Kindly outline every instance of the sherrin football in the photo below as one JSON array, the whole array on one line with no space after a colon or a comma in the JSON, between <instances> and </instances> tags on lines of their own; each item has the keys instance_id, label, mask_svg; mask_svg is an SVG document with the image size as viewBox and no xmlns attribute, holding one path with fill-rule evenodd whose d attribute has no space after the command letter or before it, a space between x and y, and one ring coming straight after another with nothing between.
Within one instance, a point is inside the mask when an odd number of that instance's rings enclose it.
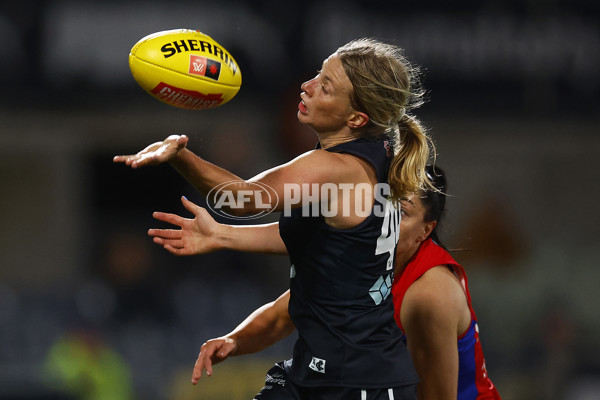
<instances>
[{"instance_id":1,"label":"sherrin football","mask_svg":"<svg viewBox=\"0 0 600 400\"><path fill-rule=\"evenodd\" d=\"M129 55L129 64L133 77L144 90L157 99L175 107L194 110L215 108L228 102L239 92L242 80L240 68L235 60L228 51L209 36L197 30L176 29L154 33L139 40L132 48Z\"/></svg>"}]
</instances>

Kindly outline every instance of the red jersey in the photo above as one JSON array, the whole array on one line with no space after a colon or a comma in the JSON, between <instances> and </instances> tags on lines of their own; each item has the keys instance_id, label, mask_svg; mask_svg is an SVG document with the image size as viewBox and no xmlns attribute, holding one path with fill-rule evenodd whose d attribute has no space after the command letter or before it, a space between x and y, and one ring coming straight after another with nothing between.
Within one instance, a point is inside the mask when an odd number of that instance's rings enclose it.
<instances>
[{"instance_id":1,"label":"red jersey","mask_svg":"<svg viewBox=\"0 0 600 400\"><path fill-rule=\"evenodd\" d=\"M467 278L464 269L454 260L450 254L431 239L427 239L419 248L417 252L411 259L401 275L395 277L392 289L396 321L403 333L403 339L406 343L406 338L400 318L401 305L406 292L411 285L426 272L433 267L444 265L451 269L458 278L464 289L471 315L471 324L465 333L457 337L459 357L458 400L467 400L500 399L499 393L488 376L479 336L479 330L475 313L472 307Z\"/></svg>"}]
</instances>

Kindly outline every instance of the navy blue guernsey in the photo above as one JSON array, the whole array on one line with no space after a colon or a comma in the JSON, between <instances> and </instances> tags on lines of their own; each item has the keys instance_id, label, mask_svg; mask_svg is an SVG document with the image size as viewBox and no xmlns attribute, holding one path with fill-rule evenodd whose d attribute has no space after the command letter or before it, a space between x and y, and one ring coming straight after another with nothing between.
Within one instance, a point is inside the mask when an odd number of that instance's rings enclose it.
<instances>
[{"instance_id":1,"label":"navy blue guernsey","mask_svg":"<svg viewBox=\"0 0 600 400\"><path fill-rule=\"evenodd\" d=\"M289 313L298 331L298 339L294 345L293 358L283 363L292 381L301 386L338 386L362 388L387 388L417 383L419 379L414 369L407 350L401 339L402 333L395 322L391 290L393 279L393 261L399 226L399 211L383 196L376 196L375 203L370 215L358 225L349 229L339 229L328 226L322 216L308 216L299 208L293 209L288 216L282 214L279 224L280 234L287 248L292 265L291 269ZM387 142L359 139L327 149L327 151L352 154L369 162L374 168L379 183L386 183L391 157Z\"/></svg>"}]
</instances>

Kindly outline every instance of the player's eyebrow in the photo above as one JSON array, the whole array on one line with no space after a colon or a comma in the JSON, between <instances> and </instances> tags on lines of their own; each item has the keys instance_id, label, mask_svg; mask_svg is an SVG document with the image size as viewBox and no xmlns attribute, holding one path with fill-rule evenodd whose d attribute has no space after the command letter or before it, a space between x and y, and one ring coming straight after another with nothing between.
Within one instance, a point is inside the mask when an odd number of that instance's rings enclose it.
<instances>
[{"instance_id":1,"label":"player's eyebrow","mask_svg":"<svg viewBox=\"0 0 600 400\"><path fill-rule=\"evenodd\" d=\"M409 198L405 197L406 198L402 198L401 201L405 201L409 203L414 207L416 207L413 201Z\"/></svg>"}]
</instances>

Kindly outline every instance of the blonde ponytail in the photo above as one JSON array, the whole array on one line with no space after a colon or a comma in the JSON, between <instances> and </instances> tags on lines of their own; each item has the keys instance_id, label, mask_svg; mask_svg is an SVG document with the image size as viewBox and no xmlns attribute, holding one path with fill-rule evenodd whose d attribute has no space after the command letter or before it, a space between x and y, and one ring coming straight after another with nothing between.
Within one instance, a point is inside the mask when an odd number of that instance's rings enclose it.
<instances>
[{"instance_id":1,"label":"blonde ponytail","mask_svg":"<svg viewBox=\"0 0 600 400\"><path fill-rule=\"evenodd\" d=\"M410 194L425 189L435 189L425 173L425 168L431 158L435 159L435 148L421 123L409 113L424 102L424 90L420 88L419 68L411 64L404 56L402 48L367 38L352 41L338 49L334 54L340 58L345 71L353 86L353 92L350 97L351 106L356 110L363 111L369 116L369 120L359 133L362 137L375 141L386 135L393 144L394 155L388 177L392 201L398 201Z\"/></svg>"},{"instance_id":2,"label":"blonde ponytail","mask_svg":"<svg viewBox=\"0 0 600 400\"><path fill-rule=\"evenodd\" d=\"M388 182L390 186L390 193L393 201L398 201L412 193L416 193L422 190L431 188L435 189L427 176L425 172L425 167L430 161L431 154L435 159L435 147L431 139L427 134L425 129L417 118L408 114L404 114L399 121L396 142L394 147L397 150L391 163L388 178Z\"/></svg>"}]
</instances>

